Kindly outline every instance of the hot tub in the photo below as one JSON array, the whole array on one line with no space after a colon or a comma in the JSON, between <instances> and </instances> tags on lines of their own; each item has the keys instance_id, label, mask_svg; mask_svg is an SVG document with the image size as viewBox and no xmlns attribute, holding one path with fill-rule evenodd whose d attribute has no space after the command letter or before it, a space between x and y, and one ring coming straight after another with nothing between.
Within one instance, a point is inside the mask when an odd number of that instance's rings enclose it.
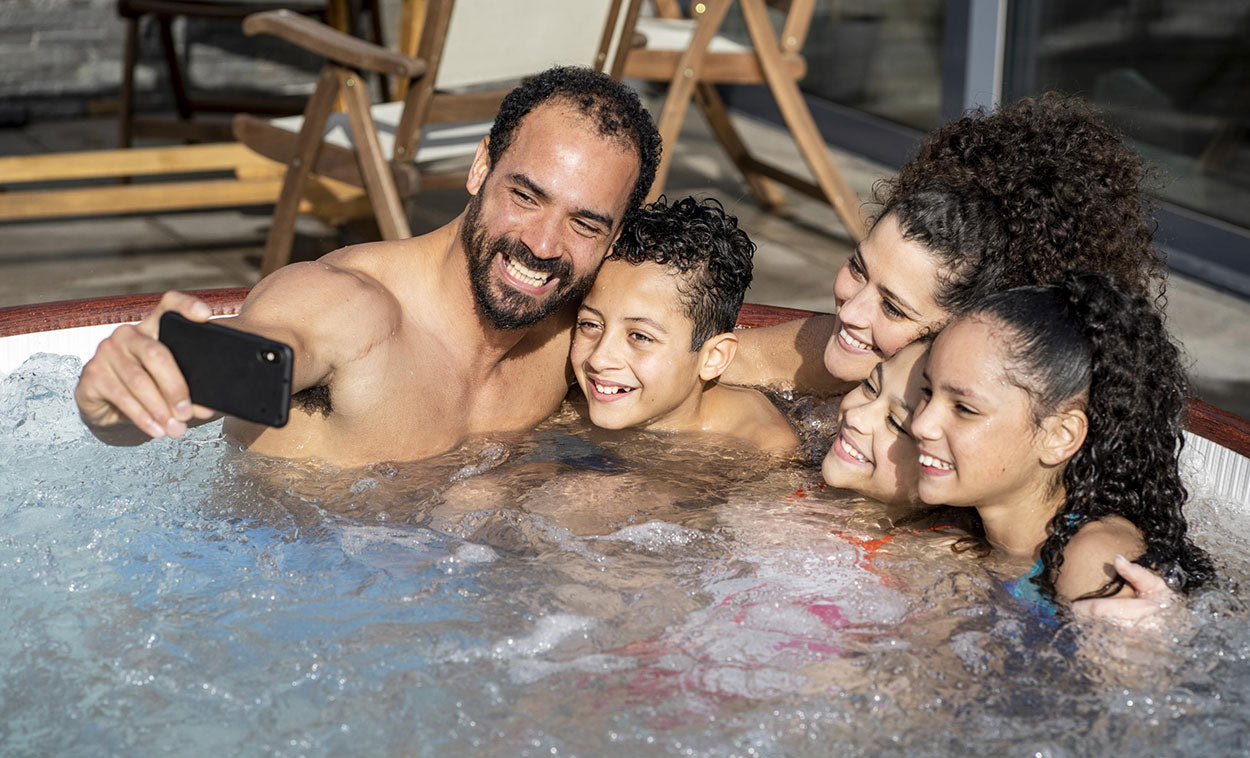
<instances>
[{"instance_id":1,"label":"hot tub","mask_svg":"<svg viewBox=\"0 0 1250 758\"><path fill-rule=\"evenodd\" d=\"M6 750L18 754L484 754L488 755L1171 754L1246 752L1250 698L1250 626L1241 589L1250 579L1250 425L1200 401L1190 402L1185 464L1195 531L1228 582L1193 599L1188 612L1161 635L1056 621L1012 600L992 568L950 552L938 530L881 540L882 512L819 485L819 471L762 460L749 450L682 447L660 437L586 430L567 409L529 436L479 439L433 461L342 470L263 459L234 450L214 425L130 450L101 446L77 424L70 396L78 364L116 324L136 320L156 303L154 295L0 309L0 480L0 604L0 714ZM804 312L747 305L742 326L775 324ZM245 290L198 292L222 315L235 313Z\"/></svg>"}]
</instances>

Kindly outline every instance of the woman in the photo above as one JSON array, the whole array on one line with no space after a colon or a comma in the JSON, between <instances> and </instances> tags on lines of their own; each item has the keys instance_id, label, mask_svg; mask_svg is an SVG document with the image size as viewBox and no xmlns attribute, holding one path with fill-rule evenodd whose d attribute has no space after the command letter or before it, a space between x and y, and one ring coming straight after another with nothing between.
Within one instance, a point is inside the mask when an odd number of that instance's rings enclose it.
<instances>
[{"instance_id":1,"label":"woman","mask_svg":"<svg viewBox=\"0 0 1250 758\"><path fill-rule=\"evenodd\" d=\"M935 339L925 367L921 401L911 425L920 460L919 497L927 503L976 509L990 548L1033 568L1028 573L1043 599L1070 601L1130 594L1124 578L1111 569L1122 555L1163 574L1176 589L1189 590L1209 580L1214 572L1208 558L1189 541L1182 509L1186 494L1179 475L1183 404L1187 386L1179 352L1170 341L1154 303L1102 274L1068 275L1060 284L1019 288L996 294L965 312Z\"/></svg>"},{"instance_id":2,"label":"woman","mask_svg":"<svg viewBox=\"0 0 1250 758\"><path fill-rule=\"evenodd\" d=\"M1056 282L1068 271L1083 269L1109 274L1143 296L1162 295L1165 268L1152 243L1152 226L1141 190L1143 162L1081 100L1050 95L1021 101L991 113L977 112L946 125L926 139L917 156L879 193L882 209L872 230L836 276L834 316L819 316L741 334L737 358L722 380L742 384L772 384L831 394L848 392L878 364L921 336L938 331L945 322L987 295L1013 287Z\"/></svg>"}]
</instances>

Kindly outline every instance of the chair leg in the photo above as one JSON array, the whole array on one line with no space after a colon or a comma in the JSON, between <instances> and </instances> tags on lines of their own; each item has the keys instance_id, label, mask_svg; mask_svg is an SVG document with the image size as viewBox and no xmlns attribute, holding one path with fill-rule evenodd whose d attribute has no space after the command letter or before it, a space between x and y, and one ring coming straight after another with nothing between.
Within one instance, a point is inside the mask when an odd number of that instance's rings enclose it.
<instances>
[{"instance_id":1,"label":"chair leg","mask_svg":"<svg viewBox=\"0 0 1250 758\"><path fill-rule=\"evenodd\" d=\"M189 120L192 114L191 107L186 89L182 66L178 58L171 27L172 21L169 16L161 15L158 19L161 40L177 111L181 120Z\"/></svg>"},{"instance_id":2,"label":"chair leg","mask_svg":"<svg viewBox=\"0 0 1250 758\"><path fill-rule=\"evenodd\" d=\"M648 202L656 199L663 191L672 160L673 148L676 142L693 94L708 47L723 21L729 7L729 0L707 0L702 16L699 20L689 46L678 62L674 78L669 84L669 89L658 125L663 147L663 152L654 183L648 196Z\"/></svg>"},{"instance_id":3,"label":"chair leg","mask_svg":"<svg viewBox=\"0 0 1250 758\"><path fill-rule=\"evenodd\" d=\"M294 227L305 181L315 163L324 135L325 126L334 105L339 85L333 66L327 66L322 69L315 89L305 110L304 121L296 142L296 153L287 169L266 242L261 271L263 277L289 263L294 234Z\"/></svg>"},{"instance_id":4,"label":"chair leg","mask_svg":"<svg viewBox=\"0 0 1250 758\"><path fill-rule=\"evenodd\" d=\"M776 209L785 204L785 197L777 185L755 169L752 156L730 120L727 110L714 85L701 83L695 88L695 98L715 136L731 160L741 173L758 205L767 210Z\"/></svg>"},{"instance_id":5,"label":"chair leg","mask_svg":"<svg viewBox=\"0 0 1250 758\"><path fill-rule=\"evenodd\" d=\"M383 239L388 240L400 240L412 237L405 209L394 183L387 161L382 151L370 110L367 85L357 74L339 68L336 73L342 95L347 105L347 114L352 130L360 172L367 192L372 203Z\"/></svg>"},{"instance_id":6,"label":"chair leg","mask_svg":"<svg viewBox=\"0 0 1250 758\"><path fill-rule=\"evenodd\" d=\"M119 130L118 141L119 147L124 149L133 146L134 96L134 81L137 62L138 29L139 21L138 17L129 17L127 23L119 107Z\"/></svg>"},{"instance_id":7,"label":"chair leg","mask_svg":"<svg viewBox=\"0 0 1250 758\"><path fill-rule=\"evenodd\" d=\"M371 41L380 46L385 46L380 0L366 0L366 4L370 18L370 29ZM391 94L390 79L387 75L378 74L381 102L391 102Z\"/></svg>"},{"instance_id":8,"label":"chair leg","mask_svg":"<svg viewBox=\"0 0 1250 758\"><path fill-rule=\"evenodd\" d=\"M847 184L834 163L795 81L786 74L782 67L781 56L773 30L761 0L742 0L741 6L753 44L767 83L793 137L826 197L843 221L851 237L856 241L862 240L866 232L859 199Z\"/></svg>"}]
</instances>

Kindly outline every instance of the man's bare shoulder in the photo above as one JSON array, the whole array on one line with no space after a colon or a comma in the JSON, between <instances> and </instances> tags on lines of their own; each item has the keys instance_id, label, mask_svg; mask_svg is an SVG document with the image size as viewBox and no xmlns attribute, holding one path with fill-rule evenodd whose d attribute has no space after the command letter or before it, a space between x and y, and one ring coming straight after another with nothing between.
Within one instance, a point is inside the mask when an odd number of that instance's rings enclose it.
<instances>
[{"instance_id":1,"label":"man's bare shoulder","mask_svg":"<svg viewBox=\"0 0 1250 758\"><path fill-rule=\"evenodd\" d=\"M395 307L394 296L382 282L359 267L351 265L353 260L332 254L315 261L293 263L275 272L256 285L243 305L242 316L251 317L255 314L278 310L308 315L358 310L362 308L386 310Z\"/></svg>"}]
</instances>

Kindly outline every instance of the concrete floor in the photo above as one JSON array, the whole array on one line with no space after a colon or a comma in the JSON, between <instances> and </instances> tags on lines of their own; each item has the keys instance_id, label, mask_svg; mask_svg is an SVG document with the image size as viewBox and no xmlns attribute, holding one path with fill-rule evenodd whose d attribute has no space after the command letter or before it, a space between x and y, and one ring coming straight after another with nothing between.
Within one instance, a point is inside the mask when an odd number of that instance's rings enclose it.
<instances>
[{"instance_id":1,"label":"concrete floor","mask_svg":"<svg viewBox=\"0 0 1250 758\"><path fill-rule=\"evenodd\" d=\"M0 224L0 306L105 295L255 284L270 211L264 207ZM851 252L849 238L831 207L788 192L789 204L779 212L765 213L756 208L735 170L719 150L698 114L687 118L667 190L670 197L692 194L718 197L756 241L755 279L747 301L824 311L831 309L833 276ZM1168 286L1170 327L1190 357L1197 396L1250 419L1250 351L1246 351L1250 302L1174 274ZM21 129L0 130L0 156L101 148L112 145L116 122L106 118L37 123ZM300 220L294 256L312 259L341 245L378 238L376 228L369 220L336 230L307 217ZM409 207L415 234L438 227L461 210L468 194L460 190L422 193ZM771 160L796 167L803 162L782 131L746 118L737 120L747 142ZM838 155L839 164L861 198L870 198L874 182L889 175L886 169L851 155Z\"/></svg>"}]
</instances>

